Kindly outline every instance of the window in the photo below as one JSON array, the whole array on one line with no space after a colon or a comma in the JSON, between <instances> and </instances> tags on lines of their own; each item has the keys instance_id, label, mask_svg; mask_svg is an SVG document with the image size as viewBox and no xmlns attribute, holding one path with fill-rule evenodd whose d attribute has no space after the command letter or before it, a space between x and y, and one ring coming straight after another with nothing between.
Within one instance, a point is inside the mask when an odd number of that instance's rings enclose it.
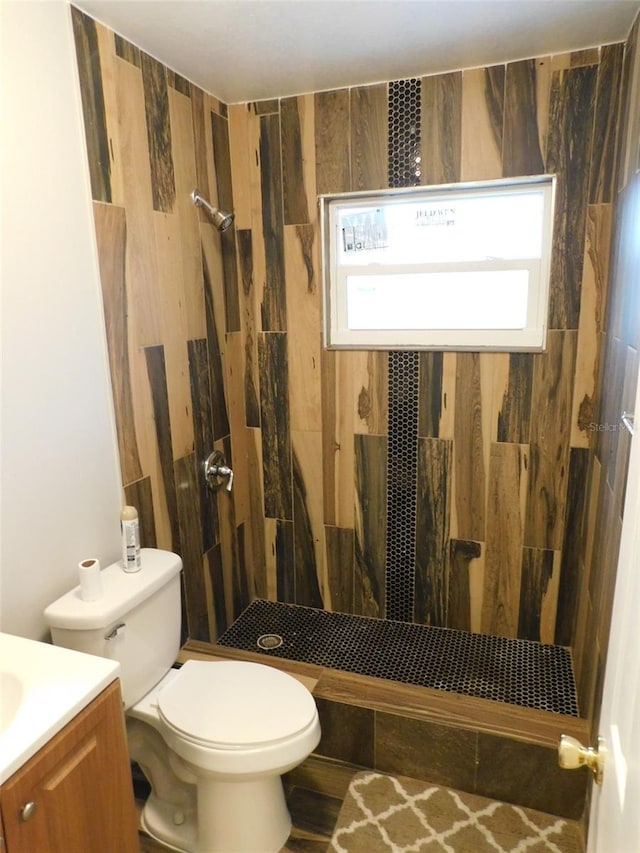
<instances>
[{"instance_id":1,"label":"window","mask_svg":"<svg viewBox=\"0 0 640 853\"><path fill-rule=\"evenodd\" d=\"M552 236L554 177L542 177L339 195L320 196L323 253L325 345L330 348L399 349L508 350L535 351L545 347Z\"/></svg>"}]
</instances>

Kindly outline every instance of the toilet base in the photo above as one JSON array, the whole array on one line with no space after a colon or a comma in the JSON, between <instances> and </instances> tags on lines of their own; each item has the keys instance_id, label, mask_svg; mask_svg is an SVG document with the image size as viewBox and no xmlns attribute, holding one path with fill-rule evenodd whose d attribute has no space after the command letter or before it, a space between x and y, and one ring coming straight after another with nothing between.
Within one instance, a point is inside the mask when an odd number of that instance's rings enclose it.
<instances>
[{"instance_id":1,"label":"toilet base","mask_svg":"<svg viewBox=\"0 0 640 853\"><path fill-rule=\"evenodd\" d=\"M195 809L179 815L174 805L160 799L152 792L149 796L142 811L140 821L142 829L150 836L177 853L195 853L197 840L197 817Z\"/></svg>"},{"instance_id":2,"label":"toilet base","mask_svg":"<svg viewBox=\"0 0 640 853\"><path fill-rule=\"evenodd\" d=\"M232 782L201 776L198 780L197 789L199 821L195 853L278 853L285 844L291 830L291 820L286 803L281 778L276 775L240 782Z\"/></svg>"}]
</instances>

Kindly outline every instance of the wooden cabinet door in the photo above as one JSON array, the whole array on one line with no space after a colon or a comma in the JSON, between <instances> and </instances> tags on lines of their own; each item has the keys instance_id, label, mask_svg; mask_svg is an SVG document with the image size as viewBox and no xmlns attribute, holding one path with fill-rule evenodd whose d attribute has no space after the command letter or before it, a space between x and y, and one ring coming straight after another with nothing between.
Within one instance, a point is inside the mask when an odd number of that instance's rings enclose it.
<instances>
[{"instance_id":1,"label":"wooden cabinet door","mask_svg":"<svg viewBox=\"0 0 640 853\"><path fill-rule=\"evenodd\" d=\"M122 713L120 687L117 681L111 685L3 785L1 799L7 853L134 853L139 851L136 815ZM30 802L31 815L25 820L23 811Z\"/></svg>"}]
</instances>

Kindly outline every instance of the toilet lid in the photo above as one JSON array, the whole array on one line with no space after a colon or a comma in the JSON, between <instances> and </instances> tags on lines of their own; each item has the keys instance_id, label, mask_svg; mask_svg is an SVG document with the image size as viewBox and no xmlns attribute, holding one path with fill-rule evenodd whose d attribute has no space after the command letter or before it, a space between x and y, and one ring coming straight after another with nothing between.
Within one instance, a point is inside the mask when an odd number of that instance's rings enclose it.
<instances>
[{"instance_id":1,"label":"toilet lid","mask_svg":"<svg viewBox=\"0 0 640 853\"><path fill-rule=\"evenodd\" d=\"M189 740L213 744L220 748L246 748L291 737L309 725L316 715L316 706L311 693L295 678L274 668L249 662L227 661L211 662L189 660L184 664L175 678L159 692L157 700L160 717L174 730Z\"/></svg>"}]
</instances>

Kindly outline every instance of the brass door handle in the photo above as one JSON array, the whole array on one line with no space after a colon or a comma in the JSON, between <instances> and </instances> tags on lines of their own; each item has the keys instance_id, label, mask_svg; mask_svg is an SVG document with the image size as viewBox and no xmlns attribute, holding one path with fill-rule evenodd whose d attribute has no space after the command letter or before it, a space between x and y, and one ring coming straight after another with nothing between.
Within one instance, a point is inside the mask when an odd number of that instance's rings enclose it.
<instances>
[{"instance_id":1,"label":"brass door handle","mask_svg":"<svg viewBox=\"0 0 640 853\"><path fill-rule=\"evenodd\" d=\"M564 769L576 769L582 766L587 766L593 773L596 784L602 784L604 765L605 744L602 738L598 737L597 747L584 747L582 743L572 736L561 735L558 747L558 762L560 767Z\"/></svg>"}]
</instances>

